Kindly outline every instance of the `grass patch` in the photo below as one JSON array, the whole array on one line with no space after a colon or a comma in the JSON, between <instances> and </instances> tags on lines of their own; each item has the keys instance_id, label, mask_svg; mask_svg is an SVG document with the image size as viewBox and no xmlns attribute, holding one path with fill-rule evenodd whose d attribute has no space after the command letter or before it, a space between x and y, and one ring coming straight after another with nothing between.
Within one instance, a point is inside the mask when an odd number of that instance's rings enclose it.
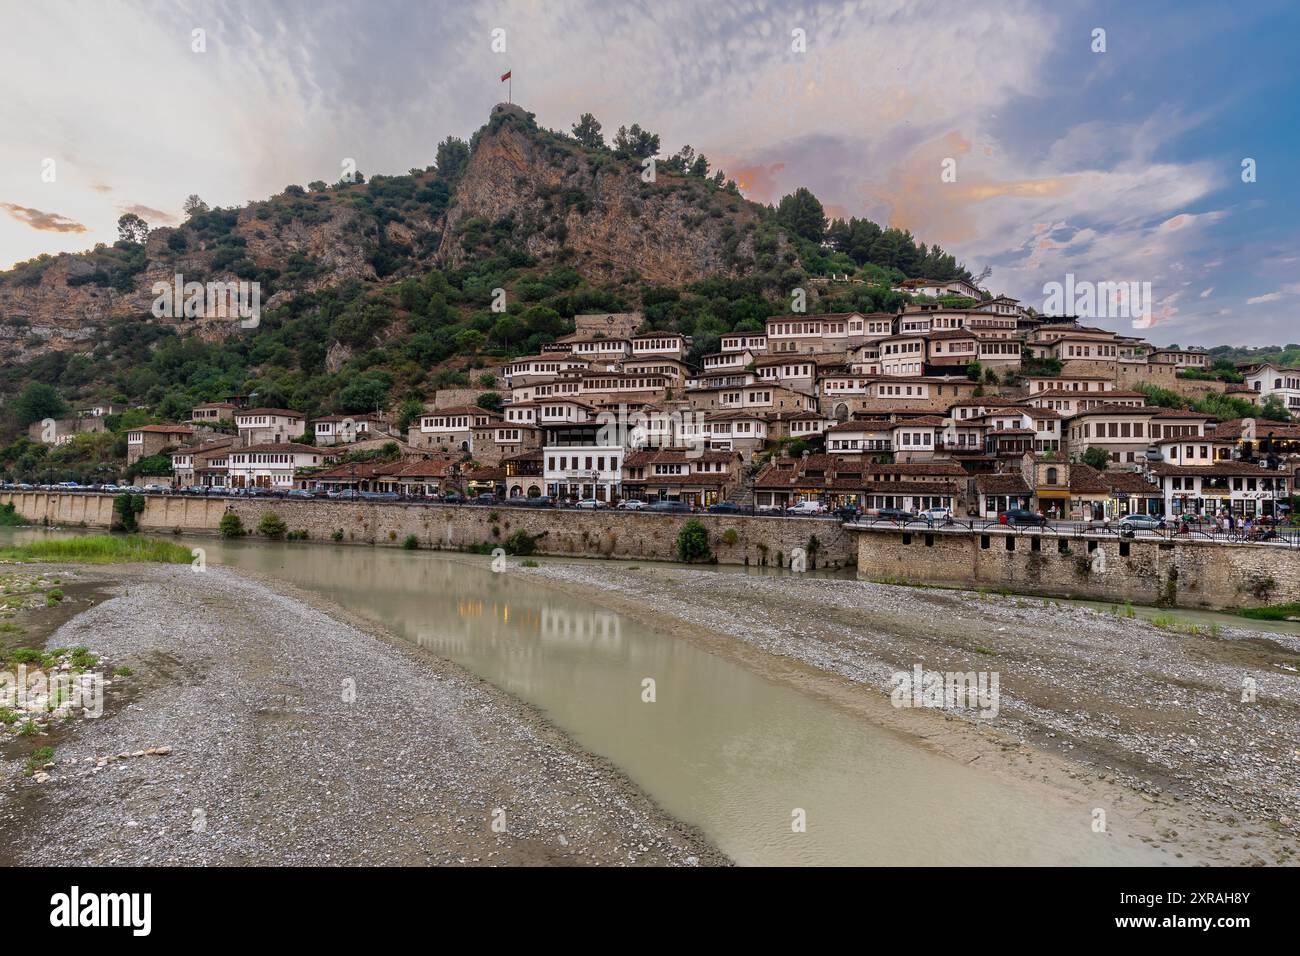
<instances>
[{"instance_id":1,"label":"grass patch","mask_svg":"<svg viewBox=\"0 0 1300 956\"><path fill-rule=\"evenodd\" d=\"M50 746L44 746L33 752L29 758L27 766L26 773L29 776L42 766L52 761L55 753L54 748Z\"/></svg>"},{"instance_id":2,"label":"grass patch","mask_svg":"<svg viewBox=\"0 0 1300 956\"><path fill-rule=\"evenodd\" d=\"M24 525L28 523L22 515L16 512L15 506L11 503L0 505L0 527L15 527Z\"/></svg>"},{"instance_id":3,"label":"grass patch","mask_svg":"<svg viewBox=\"0 0 1300 956\"><path fill-rule=\"evenodd\" d=\"M1242 617L1260 620L1284 620L1294 617L1300 617L1300 603L1294 603L1281 604L1255 608L1247 608L1237 611Z\"/></svg>"},{"instance_id":4,"label":"grass patch","mask_svg":"<svg viewBox=\"0 0 1300 956\"><path fill-rule=\"evenodd\" d=\"M0 560L22 562L63 562L97 564L110 564L139 562L188 563L192 560L190 549L168 541L137 536L99 535L64 539L46 540L0 550Z\"/></svg>"}]
</instances>

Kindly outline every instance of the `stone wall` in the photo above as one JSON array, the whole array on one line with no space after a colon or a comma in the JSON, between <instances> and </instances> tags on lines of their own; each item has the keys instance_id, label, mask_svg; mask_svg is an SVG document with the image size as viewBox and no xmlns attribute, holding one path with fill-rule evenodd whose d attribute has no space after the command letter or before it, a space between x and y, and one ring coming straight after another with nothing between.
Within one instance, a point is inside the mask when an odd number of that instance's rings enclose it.
<instances>
[{"instance_id":1,"label":"stone wall","mask_svg":"<svg viewBox=\"0 0 1300 956\"><path fill-rule=\"evenodd\" d=\"M566 511L419 504L149 496L140 523L145 531L215 533L223 514L233 511L251 533L265 513L275 512L291 531L306 530L310 540L372 545L399 546L413 533L422 548L449 549L502 545L511 534L521 530L536 536L539 555L673 561L678 530L692 516L708 529L711 547L721 563L788 566L794 549L809 549L811 536L817 537L816 567L858 567L860 575L873 580L972 588L983 587L1033 594L1216 609L1300 601L1300 549L1266 545L1227 545L1204 541L1120 541L1111 536L1085 537L992 529L986 533L846 529L836 521L805 518ZM0 492L0 504L13 502L18 512L36 523L107 528L112 522L112 496L39 492Z\"/></svg>"},{"instance_id":2,"label":"stone wall","mask_svg":"<svg viewBox=\"0 0 1300 956\"><path fill-rule=\"evenodd\" d=\"M910 533L875 529L858 531L858 574L869 579L901 583L1001 589L1022 593L1186 607L1220 609L1300 601L1300 550L1268 545L1224 545L1206 541L1132 540L1125 545L1111 535L1092 539L995 529L986 534L962 532Z\"/></svg>"},{"instance_id":3,"label":"stone wall","mask_svg":"<svg viewBox=\"0 0 1300 956\"><path fill-rule=\"evenodd\" d=\"M500 544L518 530L537 536L538 554L673 561L678 530L690 517L698 520L709 530L710 546L722 564L788 565L794 548L809 549L810 537L817 537L817 555L808 554L809 564L818 567L851 567L856 555L855 537L836 521L796 517L759 517L716 515L669 515L613 511L584 511L335 501L148 496L139 524L146 531L215 533L226 510L236 513L251 533L266 512L275 512L291 531L306 530L310 540L333 541L337 532L344 543L399 546L413 533L421 547L451 549ZM38 493L0 493L0 504L13 499L18 511L33 522L108 528L112 519L112 499L109 495Z\"/></svg>"}]
</instances>

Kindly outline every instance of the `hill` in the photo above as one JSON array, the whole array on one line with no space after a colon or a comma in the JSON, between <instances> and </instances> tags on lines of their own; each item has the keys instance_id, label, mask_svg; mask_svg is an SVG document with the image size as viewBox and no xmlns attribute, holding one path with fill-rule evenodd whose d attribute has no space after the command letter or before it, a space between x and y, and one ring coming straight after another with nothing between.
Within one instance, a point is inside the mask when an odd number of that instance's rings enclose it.
<instances>
[{"instance_id":1,"label":"hill","mask_svg":"<svg viewBox=\"0 0 1300 956\"><path fill-rule=\"evenodd\" d=\"M596 122L586 115L571 134L538 128L532 113L500 104L468 143L450 138L439 145L435 164L406 174L289 186L278 195L234 209L208 208L193 196L186 222L172 229L125 223L120 241L78 254L39 257L0 275L0 396L7 406L29 381L48 383L70 404L110 401L146 406L153 419L182 419L194 402L256 392L261 404L290 406L312 415L373 410L376 404L416 406L437 387L490 381L490 367L571 331L575 313L641 310L647 329L677 330L694 337L696 355L713 350L725 331L761 328L762 319L788 310L790 289L807 288L809 310L895 308L902 300L889 286L923 268L935 279L968 274L940 249L916 245L909 234L863 221L828 224L815 197L801 189L774 208L752 203L689 147L657 162L651 177L644 159L658 152L658 137L633 125L606 145ZM154 282L171 283L178 273L188 282L260 282L263 315L254 330L215 316L159 319L150 314ZM823 279L831 273L852 274L863 282L831 285ZM23 424L7 417L7 432Z\"/></svg>"}]
</instances>

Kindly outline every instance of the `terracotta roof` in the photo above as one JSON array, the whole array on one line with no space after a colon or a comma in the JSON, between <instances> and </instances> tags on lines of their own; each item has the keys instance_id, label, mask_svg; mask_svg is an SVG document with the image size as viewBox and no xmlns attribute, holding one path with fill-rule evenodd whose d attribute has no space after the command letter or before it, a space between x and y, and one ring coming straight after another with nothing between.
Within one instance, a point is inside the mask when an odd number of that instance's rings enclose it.
<instances>
[{"instance_id":1,"label":"terracotta roof","mask_svg":"<svg viewBox=\"0 0 1300 956\"><path fill-rule=\"evenodd\" d=\"M1126 414L1130 415L1135 414L1146 415L1154 417L1156 412L1155 408L1151 406L1128 406L1105 404L1081 411L1074 417L1079 418L1096 415Z\"/></svg>"},{"instance_id":2,"label":"terracotta roof","mask_svg":"<svg viewBox=\"0 0 1300 956\"><path fill-rule=\"evenodd\" d=\"M1085 464L1077 463L1069 466L1069 489L1072 494L1107 494L1110 490L1110 486L1097 469Z\"/></svg>"},{"instance_id":3,"label":"terracotta roof","mask_svg":"<svg viewBox=\"0 0 1300 956\"><path fill-rule=\"evenodd\" d=\"M1018 472L1008 474L978 475L975 480L977 491L982 494L1015 495L1029 495L1029 489L1023 477Z\"/></svg>"},{"instance_id":4,"label":"terracotta roof","mask_svg":"<svg viewBox=\"0 0 1300 956\"><path fill-rule=\"evenodd\" d=\"M942 476L965 477L967 472L957 463L950 461L933 461L931 462L875 464L865 466L869 474L878 475L923 476Z\"/></svg>"},{"instance_id":5,"label":"terracotta roof","mask_svg":"<svg viewBox=\"0 0 1300 956\"><path fill-rule=\"evenodd\" d=\"M145 425L127 429L128 432L143 432L167 434L192 434L194 430L192 426L186 425Z\"/></svg>"},{"instance_id":6,"label":"terracotta roof","mask_svg":"<svg viewBox=\"0 0 1300 956\"><path fill-rule=\"evenodd\" d=\"M1246 462L1222 462L1204 466L1177 465L1161 462L1148 465L1151 471L1158 475L1200 476L1207 477L1231 477L1235 476L1264 477L1286 476L1286 472L1267 468Z\"/></svg>"},{"instance_id":7,"label":"terracotta roof","mask_svg":"<svg viewBox=\"0 0 1300 956\"><path fill-rule=\"evenodd\" d=\"M1161 493L1159 487L1138 473L1125 471L1108 471L1101 474L1102 478L1113 492L1119 493L1157 495Z\"/></svg>"},{"instance_id":8,"label":"terracotta roof","mask_svg":"<svg viewBox=\"0 0 1300 956\"><path fill-rule=\"evenodd\" d=\"M1027 400L1042 397L1060 398L1064 397L1084 399L1137 398L1146 399L1142 392L1121 390L1094 391L1058 390L1045 390L1032 393Z\"/></svg>"},{"instance_id":9,"label":"terracotta roof","mask_svg":"<svg viewBox=\"0 0 1300 956\"><path fill-rule=\"evenodd\" d=\"M173 452L174 455L185 454L191 455L204 453L230 447L234 444L235 440L233 436L225 438L218 439L195 446L185 447L180 448Z\"/></svg>"},{"instance_id":10,"label":"terracotta roof","mask_svg":"<svg viewBox=\"0 0 1300 956\"><path fill-rule=\"evenodd\" d=\"M266 407L241 410L237 416L244 417L254 415L271 415L304 419L305 417L304 413L287 409Z\"/></svg>"},{"instance_id":11,"label":"terracotta roof","mask_svg":"<svg viewBox=\"0 0 1300 956\"><path fill-rule=\"evenodd\" d=\"M316 446L290 442L281 443L261 443L247 446L233 447L230 450L232 454L247 452L272 453L295 453L316 454L331 457L337 457L341 452L321 448Z\"/></svg>"},{"instance_id":12,"label":"terracotta roof","mask_svg":"<svg viewBox=\"0 0 1300 956\"><path fill-rule=\"evenodd\" d=\"M863 484L863 491L870 493L875 492L893 494L944 494L959 496L963 494L964 488L960 482L952 481L910 482L903 481L893 482L869 482Z\"/></svg>"},{"instance_id":13,"label":"terracotta roof","mask_svg":"<svg viewBox=\"0 0 1300 956\"><path fill-rule=\"evenodd\" d=\"M475 405L462 405L458 406L452 406L431 411L422 412L420 417L433 417L451 415L484 415L500 417L500 413L493 412ZM535 404L535 403L513 403L517 406Z\"/></svg>"}]
</instances>

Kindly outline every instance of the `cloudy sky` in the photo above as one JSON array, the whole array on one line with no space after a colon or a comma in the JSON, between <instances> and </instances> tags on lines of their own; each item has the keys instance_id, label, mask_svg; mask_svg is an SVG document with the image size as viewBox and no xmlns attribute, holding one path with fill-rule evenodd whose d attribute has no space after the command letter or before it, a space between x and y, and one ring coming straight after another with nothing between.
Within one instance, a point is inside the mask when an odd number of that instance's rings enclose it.
<instances>
[{"instance_id":1,"label":"cloudy sky","mask_svg":"<svg viewBox=\"0 0 1300 956\"><path fill-rule=\"evenodd\" d=\"M1283 0L1228 4L1192 1L1099 3L1065 0L890 0L805 4L772 1L466 0L260 0L248 3L0 0L0 62L6 82L0 118L0 268L43 252L78 250L116 238L115 219L132 210L156 226L174 223L191 191L215 205L240 204L313 179L336 180L348 158L368 175L430 165L437 142L450 133L467 138L506 92L497 76L512 69L514 98L550 128L565 129L585 110L594 113L609 133L633 121L660 133L666 152L688 142L739 181L748 197L768 203L802 184L814 190L833 215L868 216L955 251L972 271L993 268L988 286L1042 308L1044 283L1056 280L1151 282L1156 307L1146 335L1159 344L1264 344L1300 341L1300 73L1294 66L1300 15ZM1256 182L1242 182L1245 159L1255 160ZM493 52L493 30L505 30L505 52ZM941 177L945 159L955 160L956 181ZM1127 330L1127 319L1097 322Z\"/></svg>"}]
</instances>

